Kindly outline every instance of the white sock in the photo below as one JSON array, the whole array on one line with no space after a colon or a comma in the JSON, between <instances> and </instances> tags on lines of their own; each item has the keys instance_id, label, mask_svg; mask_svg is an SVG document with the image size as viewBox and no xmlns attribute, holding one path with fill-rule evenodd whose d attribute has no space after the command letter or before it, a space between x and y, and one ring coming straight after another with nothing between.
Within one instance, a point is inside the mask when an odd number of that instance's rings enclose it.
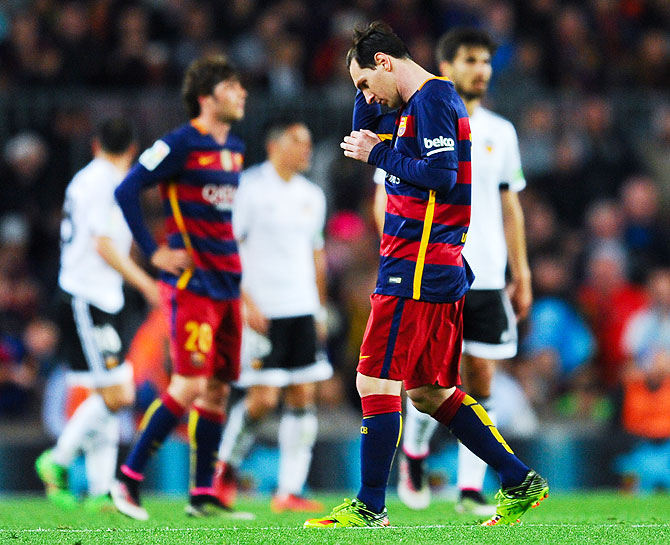
<instances>
[{"instance_id":1,"label":"white sock","mask_svg":"<svg viewBox=\"0 0 670 545\"><path fill-rule=\"evenodd\" d=\"M432 437L440 423L428 414L420 412L408 399L406 406L406 411L403 426L403 450L407 455L417 458L422 458L427 456L429 452L429 444Z\"/></svg>"},{"instance_id":2,"label":"white sock","mask_svg":"<svg viewBox=\"0 0 670 545\"><path fill-rule=\"evenodd\" d=\"M219 460L226 462L234 468L239 468L254 443L258 421L252 419L249 415L244 398L231 409L219 447L219 452L218 456Z\"/></svg>"},{"instance_id":3,"label":"white sock","mask_svg":"<svg viewBox=\"0 0 670 545\"><path fill-rule=\"evenodd\" d=\"M120 415L110 413L105 421L101 422L96 434L85 444L84 453L89 495L93 497L108 493L116 471L120 430Z\"/></svg>"},{"instance_id":4,"label":"white sock","mask_svg":"<svg viewBox=\"0 0 670 545\"><path fill-rule=\"evenodd\" d=\"M487 464L469 450L469 449L459 442L458 447L458 459L457 482L459 490L482 490L487 468ZM494 425L497 423L495 411L492 406L491 398L482 398L479 402L486 411Z\"/></svg>"},{"instance_id":5,"label":"white sock","mask_svg":"<svg viewBox=\"0 0 670 545\"><path fill-rule=\"evenodd\" d=\"M58 464L67 467L71 464L79 451L82 450L85 442L90 435L94 434L101 421L105 421L110 414L106 406L102 397L96 393L92 393L76 410L72 416L68 421L59 437L56 445L53 450L52 459Z\"/></svg>"},{"instance_id":6,"label":"white sock","mask_svg":"<svg viewBox=\"0 0 670 545\"><path fill-rule=\"evenodd\" d=\"M311 409L297 411L285 409L280 420L278 443L279 441L280 458L277 495L301 495L309 472L313 448L317 437L318 421L316 413Z\"/></svg>"}]
</instances>

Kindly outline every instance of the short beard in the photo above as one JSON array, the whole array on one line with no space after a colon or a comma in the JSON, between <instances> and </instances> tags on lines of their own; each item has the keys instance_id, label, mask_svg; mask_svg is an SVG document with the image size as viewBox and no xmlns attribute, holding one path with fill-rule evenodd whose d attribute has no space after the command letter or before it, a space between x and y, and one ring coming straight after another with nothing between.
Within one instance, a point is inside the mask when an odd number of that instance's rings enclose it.
<instances>
[{"instance_id":1,"label":"short beard","mask_svg":"<svg viewBox=\"0 0 670 545\"><path fill-rule=\"evenodd\" d=\"M465 102L469 102L472 100L477 100L483 97L485 93L472 93L461 92L457 93L462 96L461 97Z\"/></svg>"},{"instance_id":2,"label":"short beard","mask_svg":"<svg viewBox=\"0 0 670 545\"><path fill-rule=\"evenodd\" d=\"M485 92L478 93L467 92L460 88L456 86L456 90L459 95L465 102L469 102L473 100L480 99L484 96Z\"/></svg>"}]
</instances>

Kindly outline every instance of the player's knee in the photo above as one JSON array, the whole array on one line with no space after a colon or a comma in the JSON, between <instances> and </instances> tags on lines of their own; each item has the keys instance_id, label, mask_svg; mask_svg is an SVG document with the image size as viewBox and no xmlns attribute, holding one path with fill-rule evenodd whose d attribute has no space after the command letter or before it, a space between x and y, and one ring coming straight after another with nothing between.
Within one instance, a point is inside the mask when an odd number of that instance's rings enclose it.
<instances>
[{"instance_id":1,"label":"player's knee","mask_svg":"<svg viewBox=\"0 0 670 545\"><path fill-rule=\"evenodd\" d=\"M208 404L215 407L219 406L222 407L226 404L230 390L230 386L227 384L217 380L210 379L207 384L204 394L202 396Z\"/></svg>"},{"instance_id":2,"label":"player's knee","mask_svg":"<svg viewBox=\"0 0 670 545\"><path fill-rule=\"evenodd\" d=\"M407 392L408 397L416 409L421 412L432 415L455 391L455 387L447 388L429 386L412 389Z\"/></svg>"},{"instance_id":3,"label":"player's knee","mask_svg":"<svg viewBox=\"0 0 670 545\"><path fill-rule=\"evenodd\" d=\"M173 375L167 391L172 398L184 407L189 407L196 398L204 396L207 391L207 379L204 377L187 377L179 375Z\"/></svg>"},{"instance_id":4,"label":"player's knee","mask_svg":"<svg viewBox=\"0 0 670 545\"><path fill-rule=\"evenodd\" d=\"M294 385L286 388L284 398L284 402L290 407L296 409L303 409L312 405L315 403L315 395L316 389L315 384L311 383L304 383L306 384Z\"/></svg>"},{"instance_id":5,"label":"player's knee","mask_svg":"<svg viewBox=\"0 0 670 545\"><path fill-rule=\"evenodd\" d=\"M270 392L266 392L262 395L256 395L252 396L247 399L247 409L250 416L254 419L261 419L275 410L279 402L279 397Z\"/></svg>"},{"instance_id":6,"label":"player's knee","mask_svg":"<svg viewBox=\"0 0 670 545\"><path fill-rule=\"evenodd\" d=\"M425 397L418 397L415 399L410 398L411 403L413 404L416 409L422 413L430 414L434 411L431 411L432 405L429 398Z\"/></svg>"},{"instance_id":7,"label":"player's knee","mask_svg":"<svg viewBox=\"0 0 670 545\"><path fill-rule=\"evenodd\" d=\"M463 374L464 384L467 391L476 397L489 397L491 386L495 369L495 364L493 361L480 358L473 358L468 361L468 365L464 367Z\"/></svg>"}]
</instances>

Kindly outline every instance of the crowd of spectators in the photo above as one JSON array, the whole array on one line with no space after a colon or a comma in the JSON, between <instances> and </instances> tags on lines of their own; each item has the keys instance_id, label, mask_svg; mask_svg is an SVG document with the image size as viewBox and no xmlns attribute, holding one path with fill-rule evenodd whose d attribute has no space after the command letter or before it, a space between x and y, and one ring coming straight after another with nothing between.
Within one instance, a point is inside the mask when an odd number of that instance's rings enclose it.
<instances>
[{"instance_id":1,"label":"crowd of spectators","mask_svg":"<svg viewBox=\"0 0 670 545\"><path fill-rule=\"evenodd\" d=\"M622 413L628 391L642 380L649 389L667 388L670 379L667 286L670 257L670 11L665 0L591 0L579 3L557 0L343 0L327 2L300 0L91 0L5 0L0 6L0 115L0 182L3 186L0 213L0 414L21 413L39 391L40 377L51 367L58 329L45 318L57 271L59 214L65 184L88 157L88 136L98 112L94 97L112 90L132 91L144 97L157 89L171 89L176 101L183 70L196 56L224 51L240 66L250 91L268 103L299 106L337 90L354 95L343 60L354 26L380 17L394 26L418 62L432 69L435 39L452 25L477 25L489 30L501 46L493 60L495 77L487 104L512 120L517 128L528 189L522 193L535 293L534 311L521 328L520 355L504 367L541 418L588 418L629 428ZM374 284L378 241L371 222L371 170L339 155L339 134L328 133L328 118L315 116L316 153L312 177L325 189L329 203L327 238L331 297L330 350L340 378L322 394L329 403L344 403L353 385L352 375L368 311L368 296ZM53 115L37 121L12 113L12 100L26 91L47 88L52 93ZM665 328L661 337L639 333L641 320L650 313ZM90 104L73 105L64 99L73 87L91 97ZM263 121L248 117L240 127Z\"/></svg>"},{"instance_id":2,"label":"crowd of spectators","mask_svg":"<svg viewBox=\"0 0 670 545\"><path fill-rule=\"evenodd\" d=\"M497 0L337 0L330 2L311 2L300 0L6 0L0 9L0 87L59 84L110 87L142 87L178 84L185 67L196 57L212 51L228 51L255 85L264 86L277 95L298 95L306 86L332 84L348 77L341 62L353 25L380 17L390 23L407 43L420 63L432 66L432 45L435 37L456 24L485 26L501 44L494 68L501 78L524 76L523 93L542 86L597 93L613 86L632 85L661 90L670 87L668 36L670 17L664 0L591 0L579 3L556 0L528 0L524 2Z\"/></svg>"}]
</instances>

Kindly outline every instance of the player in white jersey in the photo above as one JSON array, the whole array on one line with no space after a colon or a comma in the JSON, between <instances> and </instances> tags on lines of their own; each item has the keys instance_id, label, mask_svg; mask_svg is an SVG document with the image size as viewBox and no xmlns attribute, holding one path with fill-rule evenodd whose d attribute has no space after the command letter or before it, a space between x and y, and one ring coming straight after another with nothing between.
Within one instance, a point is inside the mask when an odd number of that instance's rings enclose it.
<instances>
[{"instance_id":1,"label":"player in white jersey","mask_svg":"<svg viewBox=\"0 0 670 545\"><path fill-rule=\"evenodd\" d=\"M326 275L322 233L325 221L326 205L323 190L300 174L309 168L312 148L311 133L304 124L291 120L278 120L270 124L266 136L267 161L243 172L233 211L234 233L239 242L243 273L242 290L247 325L243 334L242 353L242 369L238 385L248 389L245 397L232 408L222 439L214 485L221 503L231 506L235 499L237 470L253 443L256 429L261 420L276 408L283 393L283 408L279 428L280 459L277 491L272 500L272 511L319 511L323 505L302 496L317 433L317 419L315 411L315 383L330 378L333 369L317 347L325 338L324 311Z\"/></svg>"},{"instance_id":2,"label":"player in white jersey","mask_svg":"<svg viewBox=\"0 0 670 545\"><path fill-rule=\"evenodd\" d=\"M517 342L516 321L526 317L532 302L530 270L527 259L523 215L517 193L526 186L522 171L516 131L511 123L480 105L492 74L491 59L496 47L491 38L482 30L462 28L450 31L439 40L436 53L441 74L452 80L468 111L472 136L472 201L470 225L463 253L475 274L475 280L465 299L463 318L464 332L462 375L465 390L478 400L495 423L495 411L491 398L491 386L496 361L516 356ZM403 457L400 461L398 491L400 499L410 508L423 509L429 506L430 492L425 473L425 460L429 453L429 442L437 426L437 421L408 404L403 437ZM496 506L487 504L481 492L487 465L460 443L458 447L458 476L459 500L456 507L459 512L470 512L478 516L492 516ZM386 199L383 185L378 185L375 198L375 217L382 222ZM506 285L505 271L508 261L512 281Z\"/></svg>"},{"instance_id":3,"label":"player in white jersey","mask_svg":"<svg viewBox=\"0 0 670 545\"><path fill-rule=\"evenodd\" d=\"M103 507L108 500L109 486L115 474L119 437L119 410L134 403L134 390L131 367L124 360L125 349L120 333L124 303L123 280L140 290L150 303L158 303L158 292L156 282L129 257L132 237L113 194L133 161L137 150L132 128L126 120L113 118L101 122L92 144L94 159L75 175L66 190L61 227L61 261L57 301L54 309L61 332L59 355L70 367L74 376L80 374L83 383L89 384L95 391L78 408L67 423L54 448L44 452L36 461L36 469L46 488L47 496L61 507L74 508L77 502L68 489L67 477L69 466L80 451L85 451L89 484L90 505Z\"/></svg>"}]
</instances>

